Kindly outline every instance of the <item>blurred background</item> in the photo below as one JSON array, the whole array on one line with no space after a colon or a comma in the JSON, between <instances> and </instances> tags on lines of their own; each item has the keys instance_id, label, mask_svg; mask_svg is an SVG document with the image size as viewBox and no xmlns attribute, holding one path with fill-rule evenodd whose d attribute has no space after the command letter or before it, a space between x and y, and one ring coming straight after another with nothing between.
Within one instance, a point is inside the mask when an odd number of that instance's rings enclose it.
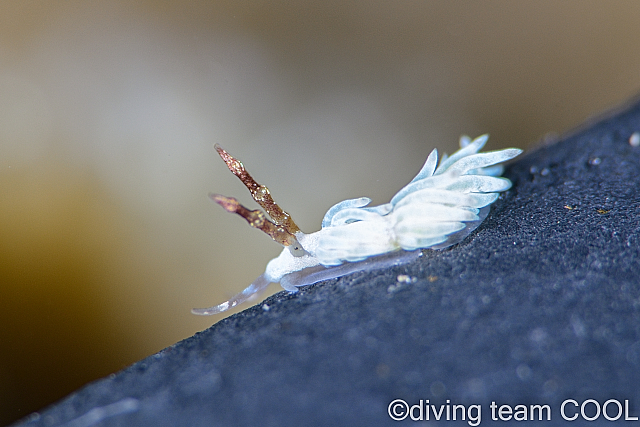
<instances>
[{"instance_id":1,"label":"blurred background","mask_svg":"<svg viewBox=\"0 0 640 427\"><path fill-rule=\"evenodd\" d=\"M256 206L241 183L230 173L212 148L217 142L241 160L258 181L268 186L277 201L307 233L318 229L325 210L342 199L365 196L383 204L416 174L432 147L452 153L461 134L492 134L487 148L523 147L567 131L590 117L635 95L640 88L640 3L636 1L513 1L473 2L451 1L176 1L59 1L11 0L0 2L0 418L3 425L50 404L88 382L107 375L213 324L225 316L197 317L189 309L216 305L247 286L281 250L277 244L207 199L209 191L234 196L250 208Z\"/></svg>"}]
</instances>

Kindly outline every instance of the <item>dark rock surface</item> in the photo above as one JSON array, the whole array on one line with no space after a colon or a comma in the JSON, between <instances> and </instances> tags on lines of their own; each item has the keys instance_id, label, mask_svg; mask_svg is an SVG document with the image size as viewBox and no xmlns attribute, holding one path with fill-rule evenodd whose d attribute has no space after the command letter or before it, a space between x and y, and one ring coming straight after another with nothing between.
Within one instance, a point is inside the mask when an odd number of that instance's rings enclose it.
<instances>
[{"instance_id":1,"label":"dark rock surface","mask_svg":"<svg viewBox=\"0 0 640 427\"><path fill-rule=\"evenodd\" d=\"M560 404L566 399L630 402L629 416L640 416L640 148L629 144L630 135L640 130L640 103L635 103L554 143L543 146L520 157L505 173L515 184L494 205L486 221L464 242L442 251L428 251L416 262L382 271L360 272L304 288L297 294L277 293L262 304L251 307L110 377L92 383L50 407L14 425L37 426L285 426L336 425L355 426L395 425L387 413L390 401L401 398L412 405L429 398L431 404L481 405L481 425L491 424L491 404L549 405L552 420L534 424L561 424ZM413 283L399 283L401 273L418 279ZM618 409L614 402L608 405L608 416L615 416ZM602 417L589 425L612 424ZM577 408L569 404L566 415L573 415ZM478 425L467 418L461 425ZM401 424L414 424L409 417Z\"/></svg>"}]
</instances>

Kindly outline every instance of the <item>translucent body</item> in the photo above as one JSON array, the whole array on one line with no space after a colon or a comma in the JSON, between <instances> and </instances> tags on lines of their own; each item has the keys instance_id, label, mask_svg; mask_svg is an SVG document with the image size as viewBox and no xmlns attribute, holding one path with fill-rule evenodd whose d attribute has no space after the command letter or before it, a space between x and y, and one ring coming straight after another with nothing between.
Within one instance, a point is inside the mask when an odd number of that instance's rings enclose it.
<instances>
[{"instance_id":1,"label":"translucent body","mask_svg":"<svg viewBox=\"0 0 640 427\"><path fill-rule=\"evenodd\" d=\"M441 249L460 242L482 222L488 213L490 204L496 200L500 193L511 187L509 179L497 177L503 172L498 164L513 158L521 153L521 149L508 149L478 154L488 139L486 134L472 141L464 135L460 141L461 149L449 157L444 156L437 167L437 149L432 151L418 175L395 195L388 204L372 207L367 206L371 200L367 198L351 199L340 202L328 210L322 222L322 230L307 234L297 230L293 234L297 243L292 246L285 246L281 254L269 262L264 273L243 291L224 303L205 309L192 309L193 314L209 315L223 312L259 294L272 282L277 283L290 292L296 292L298 287L342 276L358 270L383 268L412 261L422 254L420 249Z\"/></svg>"}]
</instances>

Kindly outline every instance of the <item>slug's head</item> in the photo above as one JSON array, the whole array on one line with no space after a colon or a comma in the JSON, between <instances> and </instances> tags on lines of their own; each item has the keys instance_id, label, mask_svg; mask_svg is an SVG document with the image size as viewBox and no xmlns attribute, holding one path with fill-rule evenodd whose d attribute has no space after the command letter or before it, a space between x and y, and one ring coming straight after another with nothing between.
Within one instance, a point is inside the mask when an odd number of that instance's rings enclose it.
<instances>
[{"instance_id":1,"label":"slug's head","mask_svg":"<svg viewBox=\"0 0 640 427\"><path fill-rule=\"evenodd\" d=\"M308 254L307 252L298 241L297 238L294 243L292 243L288 246L286 246L290 253L295 257L300 257Z\"/></svg>"},{"instance_id":2,"label":"slug's head","mask_svg":"<svg viewBox=\"0 0 640 427\"><path fill-rule=\"evenodd\" d=\"M229 212L235 213L244 218L250 226L261 230L267 234L275 241L288 248L291 254L297 258L307 253L297 239L295 233L302 233L289 214L280 208L274 201L267 187L256 182L246 170L243 164L217 144L214 147L231 172L238 177L249 190L253 198L264 210L269 216L271 220L266 217L265 213L258 209L250 210L241 205L235 198L214 194L210 194L211 199L220 205Z\"/></svg>"}]
</instances>

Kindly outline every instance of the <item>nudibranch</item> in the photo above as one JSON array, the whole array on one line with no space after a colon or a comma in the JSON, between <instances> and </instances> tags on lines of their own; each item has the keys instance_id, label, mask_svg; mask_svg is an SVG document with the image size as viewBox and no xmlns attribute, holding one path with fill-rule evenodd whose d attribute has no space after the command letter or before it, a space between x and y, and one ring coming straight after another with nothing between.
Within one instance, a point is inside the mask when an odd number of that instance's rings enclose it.
<instances>
[{"instance_id":1,"label":"nudibranch","mask_svg":"<svg viewBox=\"0 0 640 427\"><path fill-rule=\"evenodd\" d=\"M365 197L345 200L331 207L324 216L320 230L309 234L303 233L290 216L275 203L267 187L256 182L245 169L243 164L216 144L215 148L231 172L237 176L249 190L253 198L269 216L270 221L261 210L250 210L241 205L236 199L210 193L211 198L226 210L241 216L253 227L261 230L285 247L280 255L269 262L264 273L245 289L227 301L209 308L193 309L192 314L209 315L223 312L261 293L271 283L280 283L285 290L295 293L299 287L365 269L382 268L408 262L421 256L421 249L441 249L460 242L480 224L488 214L489 208L502 192L510 188L512 183L506 178L500 176L504 168L499 164L518 156L523 150L512 148L483 153L478 153L489 139L487 134L472 140L466 136L461 137L459 150L450 156L443 155L439 163L436 148L431 152L420 172L387 203L379 206L369 207L370 199Z\"/></svg>"}]
</instances>

